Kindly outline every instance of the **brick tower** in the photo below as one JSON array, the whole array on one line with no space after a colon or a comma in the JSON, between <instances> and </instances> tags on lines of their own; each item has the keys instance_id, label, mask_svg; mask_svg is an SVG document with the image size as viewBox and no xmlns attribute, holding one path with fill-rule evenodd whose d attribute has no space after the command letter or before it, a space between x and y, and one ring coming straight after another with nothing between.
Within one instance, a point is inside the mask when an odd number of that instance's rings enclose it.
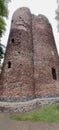
<instances>
[{"instance_id":1,"label":"brick tower","mask_svg":"<svg viewBox=\"0 0 59 130\"><path fill-rule=\"evenodd\" d=\"M58 83L59 79L59 58L58 56L56 47L53 35L52 28L48 20L45 16L41 15L36 16L38 17L34 16L32 16L32 24L33 22L32 27L33 38L34 52L34 70L35 86L35 94L38 95L48 96L53 95L56 93L59 93L59 86L58 88L59 81Z\"/></svg>"},{"instance_id":2,"label":"brick tower","mask_svg":"<svg viewBox=\"0 0 59 130\"><path fill-rule=\"evenodd\" d=\"M2 73L1 77L2 85L2 97L6 97L19 98L30 97L28 98L35 96L46 96L57 95L59 92L58 84L59 80L59 59L55 43L51 26L48 20L45 16L41 15L36 16L31 14L30 10L28 8L22 7L24 8L17 9L12 18L11 25L10 33L5 56Z\"/></svg>"}]
</instances>

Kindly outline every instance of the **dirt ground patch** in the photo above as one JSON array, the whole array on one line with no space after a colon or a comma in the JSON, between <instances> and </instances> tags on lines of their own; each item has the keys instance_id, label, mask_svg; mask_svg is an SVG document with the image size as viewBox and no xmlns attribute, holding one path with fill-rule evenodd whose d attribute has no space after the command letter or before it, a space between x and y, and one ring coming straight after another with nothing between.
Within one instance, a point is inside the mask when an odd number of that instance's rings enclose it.
<instances>
[{"instance_id":1,"label":"dirt ground patch","mask_svg":"<svg viewBox=\"0 0 59 130\"><path fill-rule=\"evenodd\" d=\"M23 121L19 122L21 121L16 121L12 120L9 118L9 114L5 113L0 113L0 130L59 130L59 123L48 123L40 122L36 122L24 121L26 122Z\"/></svg>"}]
</instances>

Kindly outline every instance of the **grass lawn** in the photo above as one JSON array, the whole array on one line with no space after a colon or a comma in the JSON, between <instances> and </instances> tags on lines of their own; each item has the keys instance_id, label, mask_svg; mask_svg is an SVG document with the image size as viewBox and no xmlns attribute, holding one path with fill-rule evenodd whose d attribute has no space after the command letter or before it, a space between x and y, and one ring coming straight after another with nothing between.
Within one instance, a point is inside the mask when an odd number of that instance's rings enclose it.
<instances>
[{"instance_id":1,"label":"grass lawn","mask_svg":"<svg viewBox=\"0 0 59 130\"><path fill-rule=\"evenodd\" d=\"M20 114L15 114L14 116L14 114L10 116L11 119L21 121L38 121L51 122L59 122L59 105L48 105L50 106L45 106L39 109L28 112L27 112Z\"/></svg>"}]
</instances>

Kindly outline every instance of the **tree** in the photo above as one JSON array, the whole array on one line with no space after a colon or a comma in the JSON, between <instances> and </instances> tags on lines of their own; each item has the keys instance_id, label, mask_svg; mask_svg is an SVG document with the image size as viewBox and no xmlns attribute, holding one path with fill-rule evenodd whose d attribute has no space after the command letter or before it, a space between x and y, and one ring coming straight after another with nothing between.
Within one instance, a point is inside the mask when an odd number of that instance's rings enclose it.
<instances>
[{"instance_id":1,"label":"tree","mask_svg":"<svg viewBox=\"0 0 59 130\"><path fill-rule=\"evenodd\" d=\"M1 65L1 61L4 57L5 50L5 46L1 44L0 45L0 67Z\"/></svg>"},{"instance_id":2,"label":"tree","mask_svg":"<svg viewBox=\"0 0 59 130\"><path fill-rule=\"evenodd\" d=\"M5 21L4 17L7 17L8 15L8 10L7 5L5 1L6 0L0 0L0 37L2 37L2 35L5 29L6 24Z\"/></svg>"},{"instance_id":3,"label":"tree","mask_svg":"<svg viewBox=\"0 0 59 130\"><path fill-rule=\"evenodd\" d=\"M57 28L59 33L59 0L57 0L58 7L57 7L56 11L56 15L55 19L56 19L58 23L57 24Z\"/></svg>"},{"instance_id":4,"label":"tree","mask_svg":"<svg viewBox=\"0 0 59 130\"><path fill-rule=\"evenodd\" d=\"M11 0L0 0L0 65L1 63L1 59L3 58L4 54L3 49L3 45L1 43L1 39L2 35L6 28L4 27L6 27L5 18L7 18L8 14L8 10L7 3Z\"/></svg>"}]
</instances>

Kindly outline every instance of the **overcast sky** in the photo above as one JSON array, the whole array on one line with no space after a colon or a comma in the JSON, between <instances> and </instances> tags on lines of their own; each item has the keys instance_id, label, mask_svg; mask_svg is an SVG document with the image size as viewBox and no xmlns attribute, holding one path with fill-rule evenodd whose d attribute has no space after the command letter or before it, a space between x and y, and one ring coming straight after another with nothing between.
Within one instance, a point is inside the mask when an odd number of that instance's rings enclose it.
<instances>
[{"instance_id":1,"label":"overcast sky","mask_svg":"<svg viewBox=\"0 0 59 130\"><path fill-rule=\"evenodd\" d=\"M58 51L59 54L59 37L58 39L59 33L57 31L57 21L55 19L55 14L56 16L55 11L57 8L57 4L56 0L10 0L13 2L10 2L8 6L9 12L8 20L6 22L7 24L6 31L2 39L2 44L6 45L7 43L8 36L10 28L11 19L14 12L17 8L24 7L29 7L32 13L37 14L35 15L41 14L45 15L49 20L52 26L55 39L56 44Z\"/></svg>"}]
</instances>

